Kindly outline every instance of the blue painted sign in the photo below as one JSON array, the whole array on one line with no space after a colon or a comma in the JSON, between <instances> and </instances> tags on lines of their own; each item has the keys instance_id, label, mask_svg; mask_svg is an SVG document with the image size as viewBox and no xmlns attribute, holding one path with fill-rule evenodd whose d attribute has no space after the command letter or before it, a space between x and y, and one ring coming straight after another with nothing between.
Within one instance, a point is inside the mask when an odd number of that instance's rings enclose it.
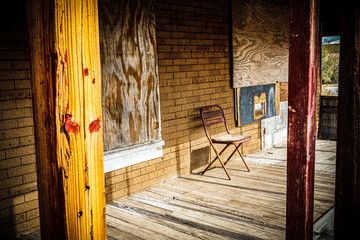
<instances>
[{"instance_id":1,"label":"blue painted sign","mask_svg":"<svg viewBox=\"0 0 360 240\"><path fill-rule=\"evenodd\" d=\"M340 44L340 36L332 36L328 37L322 37L322 45L327 45Z\"/></svg>"},{"instance_id":2,"label":"blue painted sign","mask_svg":"<svg viewBox=\"0 0 360 240\"><path fill-rule=\"evenodd\" d=\"M263 119L271 117L276 116L275 88L275 84L270 84L266 85L260 85L240 88L240 107L239 105L240 111L240 124L243 125L249 124L253 122L262 120ZM260 97L262 93L266 93L266 111L265 115L255 120L254 114L255 116L254 111L256 107L254 103L254 96Z\"/></svg>"}]
</instances>

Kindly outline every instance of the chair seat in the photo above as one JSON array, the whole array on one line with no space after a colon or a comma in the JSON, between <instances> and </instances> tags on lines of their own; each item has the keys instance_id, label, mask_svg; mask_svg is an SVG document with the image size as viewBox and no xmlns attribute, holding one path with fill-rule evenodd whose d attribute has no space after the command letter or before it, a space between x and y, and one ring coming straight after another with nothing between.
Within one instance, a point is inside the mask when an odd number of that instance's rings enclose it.
<instances>
[{"instance_id":1,"label":"chair seat","mask_svg":"<svg viewBox=\"0 0 360 240\"><path fill-rule=\"evenodd\" d=\"M239 149L241 147L242 143L251 140L251 136L245 135L232 135L228 129L223 109L218 105L213 105L200 108L200 113L206 135L212 148L216 154L216 156L208 165L202 173L203 174L214 165L212 164L217 160L219 161L228 177L229 181L231 178L225 166L225 165L232 157L236 152L239 154L244 164L249 172L251 172L245 161ZM212 138L208 131L208 127L212 125L218 125L220 124L224 126L227 134L216 138ZM224 162L220 155L230 146L234 146L235 148L228 158ZM219 153L217 149L213 144L223 144L225 145Z\"/></svg>"},{"instance_id":2,"label":"chair seat","mask_svg":"<svg viewBox=\"0 0 360 240\"><path fill-rule=\"evenodd\" d=\"M251 137L246 135L236 135L228 134L212 139L213 144L214 143L220 143L227 144L238 143L247 141L251 139Z\"/></svg>"}]
</instances>

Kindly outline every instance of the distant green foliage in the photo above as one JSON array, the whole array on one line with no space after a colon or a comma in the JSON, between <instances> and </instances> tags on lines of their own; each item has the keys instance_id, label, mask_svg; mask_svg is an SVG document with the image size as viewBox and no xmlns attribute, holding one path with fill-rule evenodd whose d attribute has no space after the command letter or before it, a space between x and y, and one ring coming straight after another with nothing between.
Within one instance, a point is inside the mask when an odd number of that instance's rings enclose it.
<instances>
[{"instance_id":1,"label":"distant green foliage","mask_svg":"<svg viewBox=\"0 0 360 240\"><path fill-rule=\"evenodd\" d=\"M338 83L339 75L339 61L340 45L324 45L326 46L322 46L322 84Z\"/></svg>"}]
</instances>

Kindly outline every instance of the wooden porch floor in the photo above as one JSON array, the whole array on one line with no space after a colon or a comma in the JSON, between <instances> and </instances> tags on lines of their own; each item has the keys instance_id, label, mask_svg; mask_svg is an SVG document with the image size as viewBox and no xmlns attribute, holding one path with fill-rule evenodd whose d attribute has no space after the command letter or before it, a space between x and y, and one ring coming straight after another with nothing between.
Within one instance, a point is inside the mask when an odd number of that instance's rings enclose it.
<instances>
[{"instance_id":1,"label":"wooden porch floor","mask_svg":"<svg viewBox=\"0 0 360 240\"><path fill-rule=\"evenodd\" d=\"M215 168L209 171L205 175L191 174L166 182L116 202L107 205L107 233L108 239L157 239L260 239L285 239L286 203L286 142L266 151L261 151L245 157L252 172L248 173L240 159L234 159L228 163L227 168L233 180L228 180L222 168ZM336 142L319 140L316 144L316 163L314 216L315 222L323 216L333 212L335 179L335 160ZM39 239L39 230L21 239ZM326 223L327 219L322 218L318 223L322 226ZM320 233L314 233L314 238L318 239ZM327 237L322 239L331 239L331 235Z\"/></svg>"},{"instance_id":2,"label":"wooden porch floor","mask_svg":"<svg viewBox=\"0 0 360 240\"><path fill-rule=\"evenodd\" d=\"M204 175L190 174L156 186L150 189L107 205L107 229L108 239L262 239L285 239L286 203L286 142L266 151L262 151L245 156L251 170L249 174L239 158L229 162L227 168L233 180L228 180L222 168L216 168L209 171ZM315 222L334 206L335 165L335 154L336 142L317 140L314 215Z\"/></svg>"}]
</instances>

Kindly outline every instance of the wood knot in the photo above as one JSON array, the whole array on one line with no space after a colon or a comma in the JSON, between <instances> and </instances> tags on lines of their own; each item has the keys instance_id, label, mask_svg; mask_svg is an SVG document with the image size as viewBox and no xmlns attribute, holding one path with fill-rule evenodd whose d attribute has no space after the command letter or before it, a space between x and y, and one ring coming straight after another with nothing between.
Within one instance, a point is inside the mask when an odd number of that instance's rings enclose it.
<instances>
[{"instance_id":1,"label":"wood knot","mask_svg":"<svg viewBox=\"0 0 360 240\"><path fill-rule=\"evenodd\" d=\"M89 71L88 68L85 68L84 71L84 75L87 76L89 75Z\"/></svg>"},{"instance_id":2,"label":"wood knot","mask_svg":"<svg viewBox=\"0 0 360 240\"><path fill-rule=\"evenodd\" d=\"M69 134L75 134L75 135L79 133L80 127L80 126L77 122L73 121L72 120L72 115L70 114L65 114L65 127L64 127L66 132Z\"/></svg>"},{"instance_id":3,"label":"wood knot","mask_svg":"<svg viewBox=\"0 0 360 240\"><path fill-rule=\"evenodd\" d=\"M95 120L94 120L90 123L89 128L90 133L97 132L101 129L101 119L99 118Z\"/></svg>"}]
</instances>

